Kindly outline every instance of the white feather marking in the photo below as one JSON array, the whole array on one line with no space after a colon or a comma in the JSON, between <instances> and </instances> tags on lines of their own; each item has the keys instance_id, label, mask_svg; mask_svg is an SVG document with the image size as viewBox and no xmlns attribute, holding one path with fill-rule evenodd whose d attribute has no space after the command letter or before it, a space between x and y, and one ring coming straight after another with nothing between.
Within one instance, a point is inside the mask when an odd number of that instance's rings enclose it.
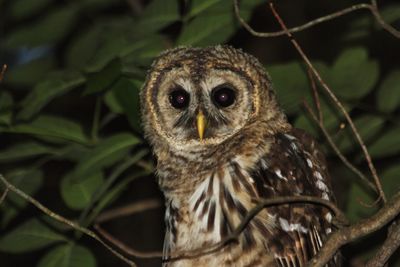
<instances>
[{"instance_id":1,"label":"white feather marking","mask_svg":"<svg viewBox=\"0 0 400 267\"><path fill-rule=\"evenodd\" d=\"M287 180L287 178L283 176L282 175L281 170L277 169L278 170L275 170L276 175L281 179L285 180L286 182Z\"/></svg>"},{"instance_id":2,"label":"white feather marking","mask_svg":"<svg viewBox=\"0 0 400 267\"><path fill-rule=\"evenodd\" d=\"M291 143L291 146L293 150L298 150L298 148L296 144L295 143Z\"/></svg>"},{"instance_id":3,"label":"white feather marking","mask_svg":"<svg viewBox=\"0 0 400 267\"><path fill-rule=\"evenodd\" d=\"M307 160L306 160L309 167L312 168L313 168L313 164L311 160L307 158Z\"/></svg>"},{"instance_id":4,"label":"white feather marking","mask_svg":"<svg viewBox=\"0 0 400 267\"><path fill-rule=\"evenodd\" d=\"M332 220L332 215L329 211L325 216L325 219L329 222L333 221Z\"/></svg>"},{"instance_id":5,"label":"white feather marking","mask_svg":"<svg viewBox=\"0 0 400 267\"><path fill-rule=\"evenodd\" d=\"M322 181L321 180L317 180L316 184L319 189L325 192L328 192L329 190L326 184Z\"/></svg>"},{"instance_id":6,"label":"white feather marking","mask_svg":"<svg viewBox=\"0 0 400 267\"><path fill-rule=\"evenodd\" d=\"M298 231L303 233L307 233L308 231L308 229L307 229L300 224L299 223L293 224L289 224L289 223L286 219L282 218L279 218L280 225L283 230L288 232L291 231Z\"/></svg>"},{"instance_id":7,"label":"white feather marking","mask_svg":"<svg viewBox=\"0 0 400 267\"><path fill-rule=\"evenodd\" d=\"M316 171L315 170L314 174L317 179L322 180L323 180L323 178L320 172Z\"/></svg>"},{"instance_id":8,"label":"white feather marking","mask_svg":"<svg viewBox=\"0 0 400 267\"><path fill-rule=\"evenodd\" d=\"M330 234L332 231L332 229L330 228L326 228L326 234Z\"/></svg>"},{"instance_id":9,"label":"white feather marking","mask_svg":"<svg viewBox=\"0 0 400 267\"><path fill-rule=\"evenodd\" d=\"M265 160L263 159L260 160L260 161L262 169L266 170L267 168L268 170L268 166Z\"/></svg>"},{"instance_id":10,"label":"white feather marking","mask_svg":"<svg viewBox=\"0 0 400 267\"><path fill-rule=\"evenodd\" d=\"M285 134L286 137L291 140L295 140L296 138L294 136L287 134Z\"/></svg>"},{"instance_id":11,"label":"white feather marking","mask_svg":"<svg viewBox=\"0 0 400 267\"><path fill-rule=\"evenodd\" d=\"M322 241L320 237L319 233L314 225L314 231L315 235L317 238L318 243L320 248L322 247Z\"/></svg>"},{"instance_id":12,"label":"white feather marking","mask_svg":"<svg viewBox=\"0 0 400 267\"><path fill-rule=\"evenodd\" d=\"M322 193L322 198L326 200L329 200L329 197L327 193L325 192Z\"/></svg>"}]
</instances>

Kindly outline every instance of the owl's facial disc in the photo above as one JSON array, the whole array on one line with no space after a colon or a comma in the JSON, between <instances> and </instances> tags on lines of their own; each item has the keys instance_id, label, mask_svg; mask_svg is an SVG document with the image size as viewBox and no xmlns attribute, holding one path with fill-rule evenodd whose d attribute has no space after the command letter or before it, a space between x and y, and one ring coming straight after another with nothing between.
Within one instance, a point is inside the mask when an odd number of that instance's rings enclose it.
<instances>
[{"instance_id":1,"label":"owl's facial disc","mask_svg":"<svg viewBox=\"0 0 400 267\"><path fill-rule=\"evenodd\" d=\"M157 88L154 101L157 115L156 120L158 132L171 143L178 147L184 148L220 144L240 130L245 125L253 110L253 99L251 94L250 85L246 80L236 73L229 70L211 69L195 77L193 76L194 70L186 66L171 69L163 75L162 81Z\"/></svg>"}]
</instances>

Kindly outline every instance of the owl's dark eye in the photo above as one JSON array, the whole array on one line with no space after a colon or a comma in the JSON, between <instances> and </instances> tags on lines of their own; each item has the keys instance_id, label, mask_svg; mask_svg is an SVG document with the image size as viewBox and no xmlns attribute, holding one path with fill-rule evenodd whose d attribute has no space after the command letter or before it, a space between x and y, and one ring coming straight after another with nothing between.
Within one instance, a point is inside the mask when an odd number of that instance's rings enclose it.
<instances>
[{"instance_id":1,"label":"owl's dark eye","mask_svg":"<svg viewBox=\"0 0 400 267\"><path fill-rule=\"evenodd\" d=\"M169 95L169 99L170 103L174 108L179 109L183 109L188 107L190 100L190 96L188 92L181 88L176 88L178 89L174 89Z\"/></svg>"},{"instance_id":2,"label":"owl's dark eye","mask_svg":"<svg viewBox=\"0 0 400 267\"><path fill-rule=\"evenodd\" d=\"M235 92L234 90L227 85L222 85L213 89L211 94L212 100L216 106L221 107L226 107L231 106L234 102L236 97Z\"/></svg>"}]
</instances>

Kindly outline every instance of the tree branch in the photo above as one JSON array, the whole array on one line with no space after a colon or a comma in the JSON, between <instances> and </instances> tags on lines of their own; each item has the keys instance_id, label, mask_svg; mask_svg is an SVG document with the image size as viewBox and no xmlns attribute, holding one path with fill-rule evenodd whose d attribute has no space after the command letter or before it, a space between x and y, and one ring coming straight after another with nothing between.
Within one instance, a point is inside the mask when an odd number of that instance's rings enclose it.
<instances>
[{"instance_id":1,"label":"tree branch","mask_svg":"<svg viewBox=\"0 0 400 267\"><path fill-rule=\"evenodd\" d=\"M161 202L157 199L150 199L142 201L133 203L101 213L95 220L96 223L101 223L118 218L127 216L136 213L152 209L157 208L161 206Z\"/></svg>"},{"instance_id":2,"label":"tree branch","mask_svg":"<svg viewBox=\"0 0 400 267\"><path fill-rule=\"evenodd\" d=\"M383 191L381 183L374 165L372 161L371 157L362 139L351 118L349 114L333 92L330 88L321 77L319 73L315 68L300 46L289 31L285 24L275 9L273 3L269 3L272 12L283 29L298 52L308 68L316 78L323 88L339 109L344 115L351 128L354 135L362 150L365 157L375 183L379 198L384 204L386 201L385 193Z\"/></svg>"},{"instance_id":3,"label":"tree branch","mask_svg":"<svg viewBox=\"0 0 400 267\"><path fill-rule=\"evenodd\" d=\"M388 261L390 257L400 246L400 225L397 223L393 223L390 230L387 238L382 246L381 246L379 250L373 258L367 262L366 267L377 267L384 266Z\"/></svg>"},{"instance_id":4,"label":"tree branch","mask_svg":"<svg viewBox=\"0 0 400 267\"><path fill-rule=\"evenodd\" d=\"M346 244L356 240L380 229L391 221L399 214L400 208L400 192L394 196L392 200L390 201L374 215L367 219L362 220L354 225L340 229L330 235L324 245L316 256L309 262L309 266L318 267L326 266L325 265L333 256L338 251L340 247ZM396 242L400 242L397 239Z\"/></svg>"},{"instance_id":5,"label":"tree branch","mask_svg":"<svg viewBox=\"0 0 400 267\"><path fill-rule=\"evenodd\" d=\"M3 182L7 189L15 193L24 199L32 204L44 213L53 219L70 227L96 240L108 250L117 257L126 263L130 266L136 266L136 264L118 252L106 243L97 235L92 231L88 229L81 226L74 222L69 220L62 216L52 211L43 205L35 199L31 197L10 183L0 174L0 181Z\"/></svg>"},{"instance_id":6,"label":"tree branch","mask_svg":"<svg viewBox=\"0 0 400 267\"><path fill-rule=\"evenodd\" d=\"M353 5L349 7L332 13L318 18L310 21L302 25L287 29L288 33L293 33L302 31L327 21L332 20L345 15L354 11L364 9L368 9L372 13L376 20L379 25L384 29L395 37L400 38L400 32L385 22L379 12L376 3L376 1L372 0L370 4L364 3ZM255 36L264 38L275 37L286 35L286 31L284 30L273 32L259 32L254 30L240 15L240 10L238 0L233 0L234 4L235 15L245 29Z\"/></svg>"}]
</instances>

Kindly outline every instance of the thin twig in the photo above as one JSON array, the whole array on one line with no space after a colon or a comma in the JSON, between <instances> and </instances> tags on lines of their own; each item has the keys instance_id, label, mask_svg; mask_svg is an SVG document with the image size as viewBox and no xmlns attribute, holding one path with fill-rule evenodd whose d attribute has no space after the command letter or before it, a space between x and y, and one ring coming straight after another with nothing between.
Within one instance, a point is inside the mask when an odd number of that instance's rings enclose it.
<instances>
[{"instance_id":1,"label":"thin twig","mask_svg":"<svg viewBox=\"0 0 400 267\"><path fill-rule=\"evenodd\" d=\"M310 21L302 25L298 26L288 29L289 33L293 33L305 30L319 24L336 18L352 12L356 10L365 9L371 9L370 5L366 4L357 4L336 12L318 18ZM283 30L274 32L259 32L254 30L240 15L240 11L239 7L238 0L234 0L234 8L236 16L244 28L252 34L252 35L265 38L282 36L286 34L286 31Z\"/></svg>"},{"instance_id":2,"label":"thin twig","mask_svg":"<svg viewBox=\"0 0 400 267\"><path fill-rule=\"evenodd\" d=\"M318 126L324 135L329 144L336 154L345 165L362 180L367 186L373 190L373 191L378 193L376 186L357 168L344 156L336 145L332 138L325 127L323 123L324 122L319 121L309 105L305 102L303 104L310 115L311 117Z\"/></svg>"},{"instance_id":3,"label":"thin twig","mask_svg":"<svg viewBox=\"0 0 400 267\"><path fill-rule=\"evenodd\" d=\"M88 223L86 220L92 208L96 204L112 185L121 174L123 173L133 165L137 163L140 159L149 152L145 149L144 149L137 152L134 156L130 157L114 169L110 175L107 178L105 182L93 195L89 203L86 207L81 214L79 218L79 223L85 225Z\"/></svg>"},{"instance_id":4,"label":"thin twig","mask_svg":"<svg viewBox=\"0 0 400 267\"><path fill-rule=\"evenodd\" d=\"M310 81L313 94L314 102L316 106L318 114L318 120L322 125L323 123L323 115L321 107L320 100L317 88L314 77L313 76L310 69L307 69L307 73Z\"/></svg>"},{"instance_id":5,"label":"thin twig","mask_svg":"<svg viewBox=\"0 0 400 267\"><path fill-rule=\"evenodd\" d=\"M81 226L74 222L69 220L62 216L52 211L43 205L35 199L31 197L10 183L0 173L0 179L5 185L9 190L15 193L24 199L32 204L44 213L53 219L64 224L69 226L75 230L81 232L90 237L94 239L100 243L108 250L117 257L122 260L130 266L137 266L134 262L125 257L110 246L106 243L97 235L92 231L88 229Z\"/></svg>"},{"instance_id":6,"label":"thin twig","mask_svg":"<svg viewBox=\"0 0 400 267\"><path fill-rule=\"evenodd\" d=\"M330 210L335 214L335 218L341 223L345 225L347 224L347 220L345 216L335 204L329 201L322 199L318 197L310 196L284 196L280 197L276 197L269 199L256 199L257 205L251 209L241 221L241 222L235 229L235 230L222 240L216 244L210 245L206 248L201 248L189 251L180 251L170 254L168 258L164 261L173 261L185 259L196 258L216 252L220 250L229 244L236 243L239 236L243 231L251 220L262 210L267 207L271 206L284 205L292 203L304 203L322 206L324 206Z\"/></svg>"},{"instance_id":7,"label":"thin twig","mask_svg":"<svg viewBox=\"0 0 400 267\"><path fill-rule=\"evenodd\" d=\"M396 250L399 248L400 244L400 225L395 223L394 223L391 229L387 238L384 243L379 249L379 250L373 258L367 262L366 267L380 267L385 265Z\"/></svg>"},{"instance_id":8,"label":"thin twig","mask_svg":"<svg viewBox=\"0 0 400 267\"><path fill-rule=\"evenodd\" d=\"M342 246L363 237L380 229L386 225L395 218L399 214L400 206L400 193L398 193L374 215L367 219L365 219L348 227L344 227L335 232L330 235L324 245L316 256L309 262L308 266L319 267L325 266L325 265L336 253Z\"/></svg>"},{"instance_id":9,"label":"thin twig","mask_svg":"<svg viewBox=\"0 0 400 267\"><path fill-rule=\"evenodd\" d=\"M231 233L219 242L209 245L206 247L201 247L197 249L185 251L177 251L164 256L164 261L176 261L186 259L196 258L219 251L228 245L237 242L238 237L243 231L251 220L262 210L266 207L271 206L284 205L292 203L305 203L315 205L324 206L334 213L337 220L341 225L347 225L348 223L343 213L332 202L313 196L285 196L281 197L277 197L272 199L255 199L256 204L246 215L232 233ZM163 256L161 252L142 252L135 249L131 248L115 238L108 233L98 225L94 226L103 237L127 254L135 257L144 258L155 258Z\"/></svg>"},{"instance_id":10,"label":"thin twig","mask_svg":"<svg viewBox=\"0 0 400 267\"><path fill-rule=\"evenodd\" d=\"M6 198L8 194L9 190L9 189L7 186L0 198L0 206Z\"/></svg>"},{"instance_id":11,"label":"thin twig","mask_svg":"<svg viewBox=\"0 0 400 267\"><path fill-rule=\"evenodd\" d=\"M287 29L289 33L299 32L317 25L334 19L345 15L354 11L364 9L368 9L373 15L378 23L384 29L395 37L400 38L400 32L385 22L381 16L379 12L375 1L372 0L370 4L363 3L350 6L350 7L337 11L310 21L302 25ZM242 18L240 14L240 10L238 0L233 0L234 4L235 15L245 29L255 36L265 38L282 36L286 34L286 31L284 30L273 32L260 32L256 31Z\"/></svg>"},{"instance_id":12,"label":"thin twig","mask_svg":"<svg viewBox=\"0 0 400 267\"><path fill-rule=\"evenodd\" d=\"M102 228L99 224L95 224L94 227L103 238L107 240L122 251L127 254L133 256L140 258L161 258L163 257L163 253L158 251L154 252L144 252L137 250L136 250L125 244L121 241L114 237Z\"/></svg>"},{"instance_id":13,"label":"thin twig","mask_svg":"<svg viewBox=\"0 0 400 267\"><path fill-rule=\"evenodd\" d=\"M95 222L97 223L101 223L115 219L131 215L137 213L149 210L156 208L158 208L161 206L161 202L157 199L147 199L149 200L145 200L138 202L137 202L130 204L101 213L96 219Z\"/></svg>"},{"instance_id":14,"label":"thin twig","mask_svg":"<svg viewBox=\"0 0 400 267\"><path fill-rule=\"evenodd\" d=\"M351 118L349 114L333 92L321 77L319 73L315 68L309 59L305 54L303 50L288 30L285 24L275 9L273 3L269 3L270 7L274 15L284 31L285 31L290 40L308 67L321 85L339 109L344 115L351 128L354 135L362 150L367 162L369 168L374 179L377 190L379 197L385 204L386 198L376 170L365 144L362 139Z\"/></svg>"},{"instance_id":15,"label":"thin twig","mask_svg":"<svg viewBox=\"0 0 400 267\"><path fill-rule=\"evenodd\" d=\"M385 22L382 17L379 11L376 0L371 0L371 6L370 10L378 23L381 27L394 36L400 39L400 31L396 29L390 25Z\"/></svg>"}]
</instances>

